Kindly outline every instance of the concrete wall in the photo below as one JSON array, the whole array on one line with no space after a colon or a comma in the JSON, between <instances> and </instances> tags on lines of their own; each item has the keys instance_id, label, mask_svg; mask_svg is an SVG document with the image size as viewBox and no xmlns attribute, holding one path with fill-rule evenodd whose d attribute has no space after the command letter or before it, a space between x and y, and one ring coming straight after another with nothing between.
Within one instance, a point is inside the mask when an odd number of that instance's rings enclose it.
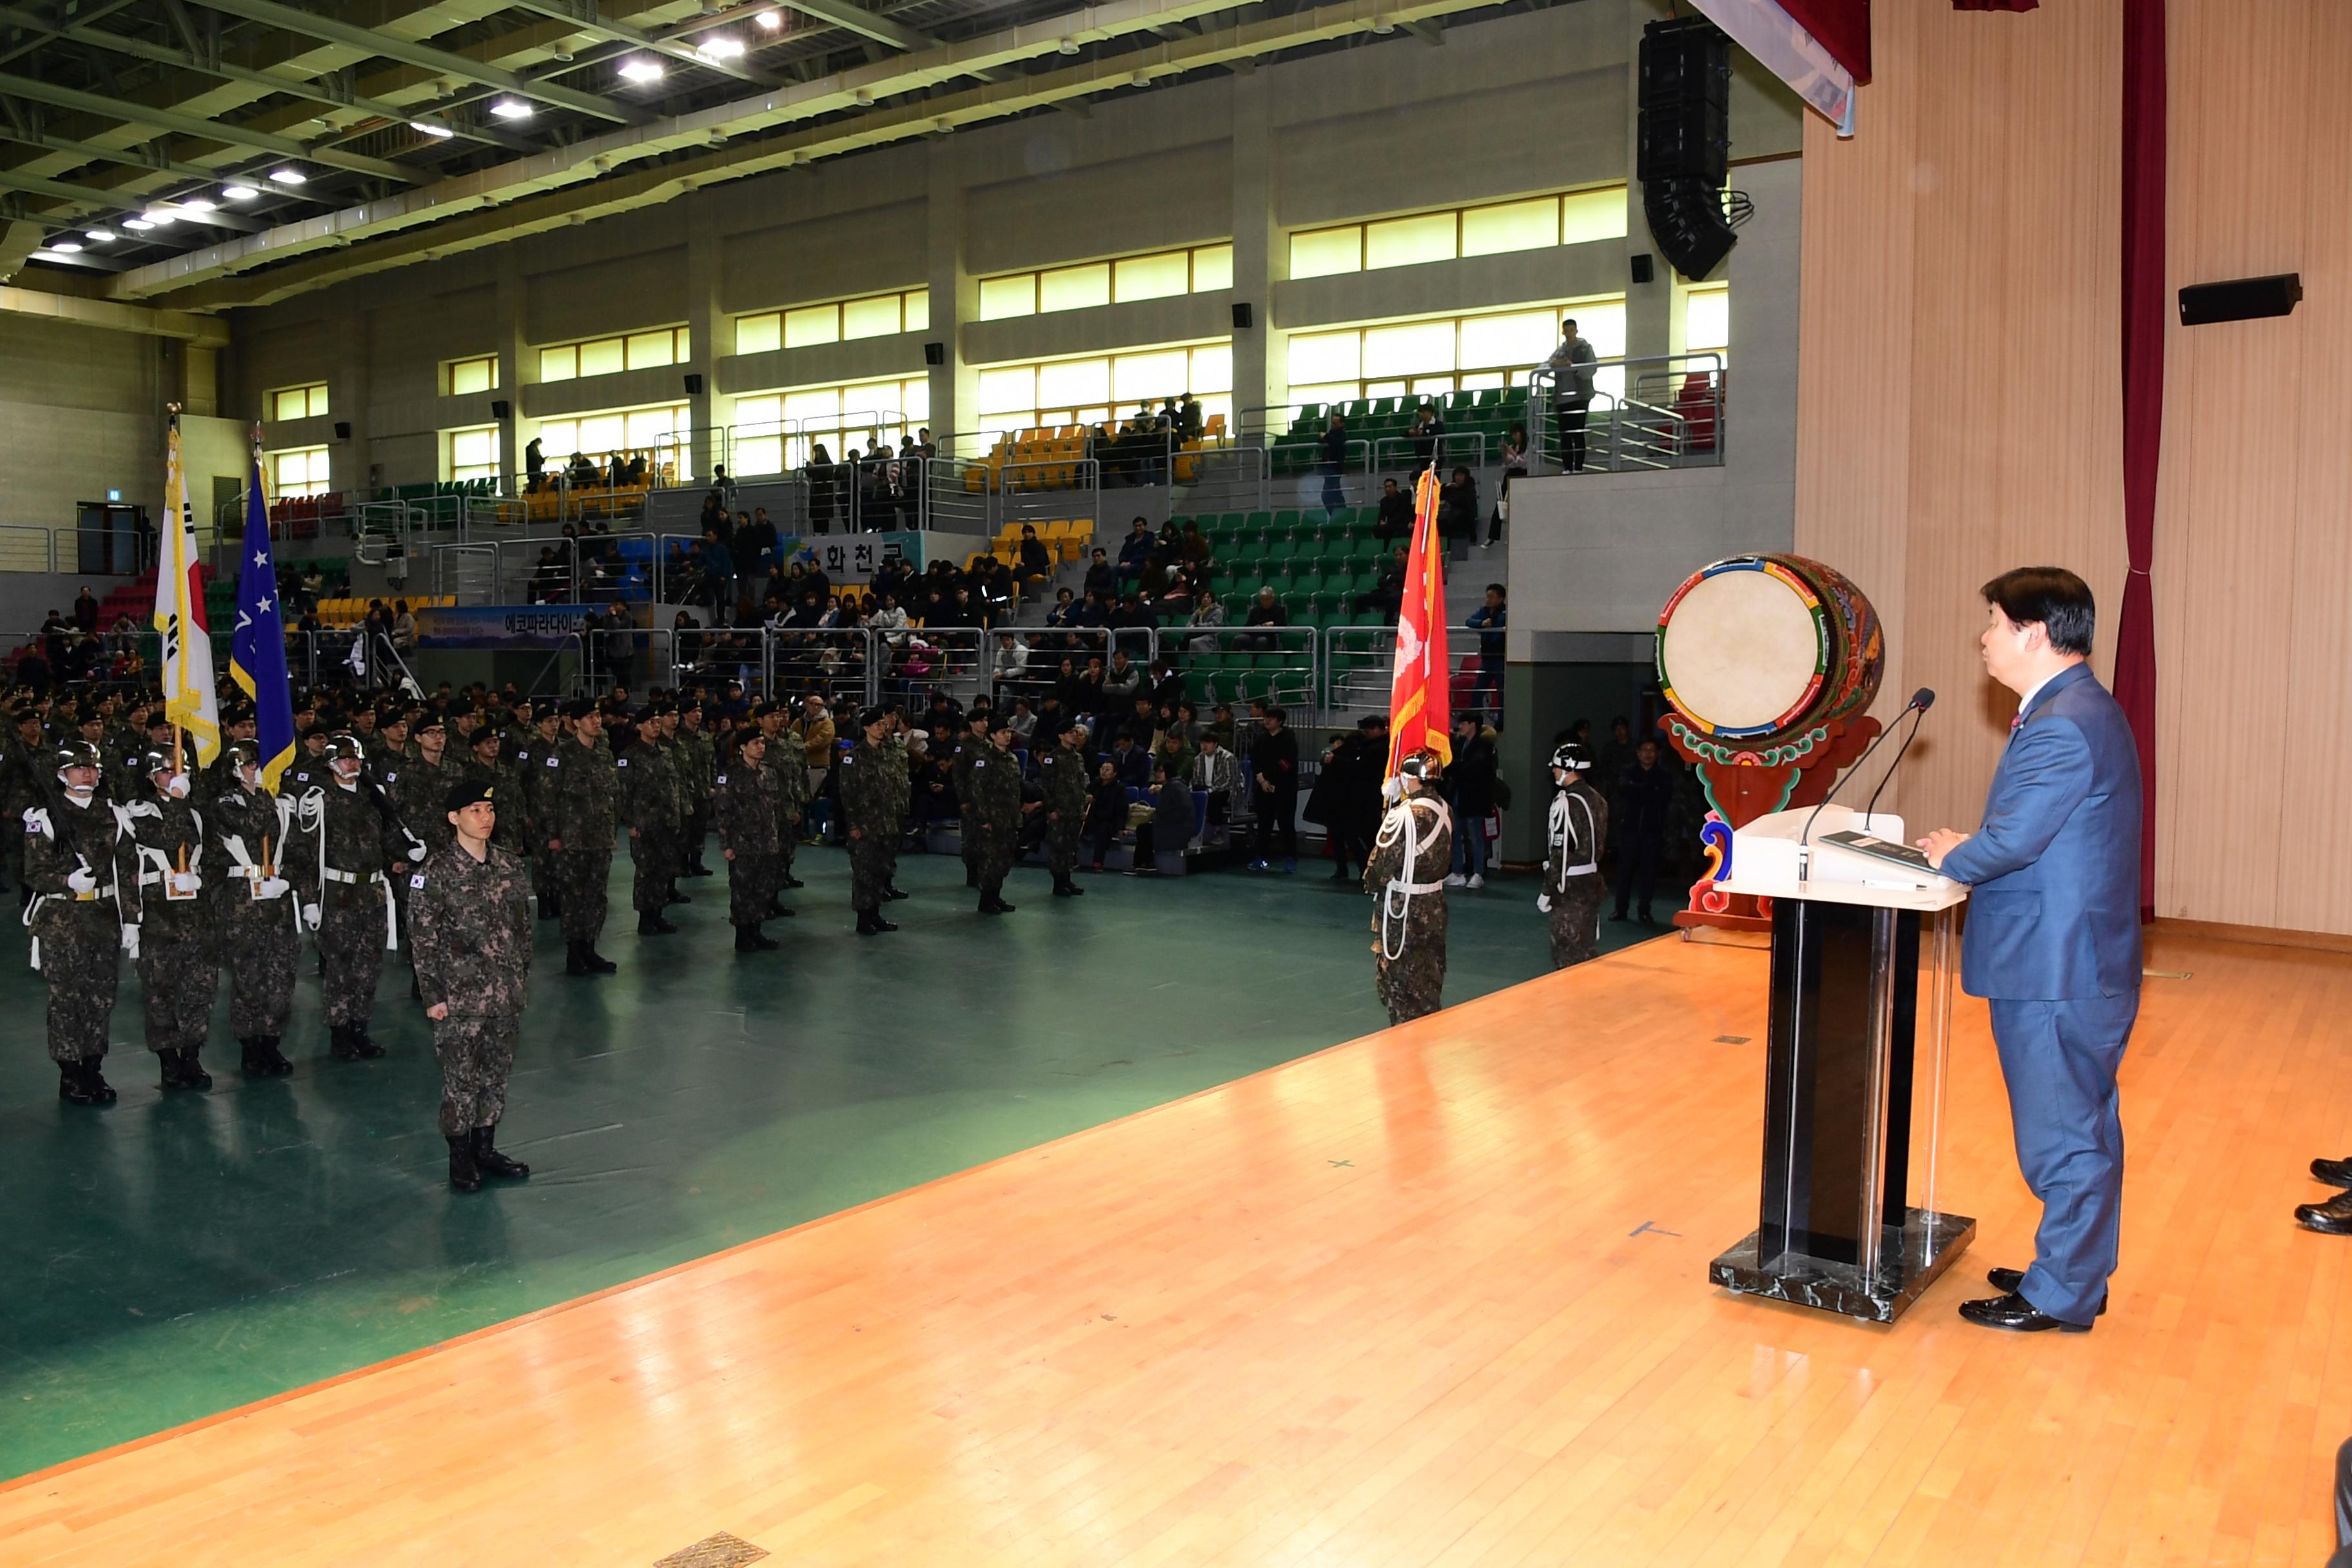
<instances>
[{"instance_id":1,"label":"concrete wall","mask_svg":"<svg viewBox=\"0 0 2352 1568\"><path fill-rule=\"evenodd\" d=\"M0 524L56 528L73 526L77 501L104 499L109 488L159 510L163 483L164 376L168 353L182 347L161 339L12 315L0 315Z\"/></svg>"}]
</instances>

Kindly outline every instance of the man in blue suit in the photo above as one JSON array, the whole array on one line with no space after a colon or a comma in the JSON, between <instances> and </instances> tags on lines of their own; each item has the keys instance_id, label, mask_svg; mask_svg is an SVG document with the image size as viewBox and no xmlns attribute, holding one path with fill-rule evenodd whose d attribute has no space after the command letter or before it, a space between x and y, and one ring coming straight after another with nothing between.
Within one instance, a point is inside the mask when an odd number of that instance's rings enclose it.
<instances>
[{"instance_id":1,"label":"man in blue suit","mask_svg":"<svg viewBox=\"0 0 2352 1568\"><path fill-rule=\"evenodd\" d=\"M1941 828L1918 841L1932 865L1973 887L1962 952L1964 989L1986 999L2010 1098L2017 1154L2027 1184L2044 1205L2032 1267L1989 1271L2001 1296L1962 1303L1968 1320L2001 1330L2087 1331L2105 1306L2106 1282L2116 1263L2124 1153L2116 1076L2137 1013L2142 968L2138 912L2142 788L2134 738L2122 710L2088 668L2096 613L2088 586L2065 569L2037 567L2009 572L1983 586L1989 620L1979 642L1988 673L2021 698L2007 748L1992 779L1980 828L1971 835Z\"/></svg>"}]
</instances>

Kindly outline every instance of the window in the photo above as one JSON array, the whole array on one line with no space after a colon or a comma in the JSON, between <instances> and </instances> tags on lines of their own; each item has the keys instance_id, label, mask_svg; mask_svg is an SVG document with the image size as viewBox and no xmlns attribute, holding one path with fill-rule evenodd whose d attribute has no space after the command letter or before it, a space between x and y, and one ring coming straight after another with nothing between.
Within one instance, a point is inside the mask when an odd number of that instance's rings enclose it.
<instances>
[{"instance_id":1,"label":"window","mask_svg":"<svg viewBox=\"0 0 2352 1568\"><path fill-rule=\"evenodd\" d=\"M272 420L289 421L326 416L329 412L328 389L324 382L275 391L267 395Z\"/></svg>"},{"instance_id":2,"label":"window","mask_svg":"<svg viewBox=\"0 0 2352 1568\"><path fill-rule=\"evenodd\" d=\"M492 426L443 431L442 478L452 481L499 478L501 471L499 426Z\"/></svg>"},{"instance_id":3,"label":"window","mask_svg":"<svg viewBox=\"0 0 2352 1568\"><path fill-rule=\"evenodd\" d=\"M928 290L919 289L793 307L788 310L744 315L736 319L736 353L746 354L772 352L779 348L807 347L924 330L929 324Z\"/></svg>"},{"instance_id":4,"label":"window","mask_svg":"<svg viewBox=\"0 0 2352 1568\"><path fill-rule=\"evenodd\" d=\"M1692 353L1712 352L1719 354L1727 349L1729 321L1727 284L1689 289L1684 296L1683 351Z\"/></svg>"},{"instance_id":5,"label":"window","mask_svg":"<svg viewBox=\"0 0 2352 1568\"><path fill-rule=\"evenodd\" d=\"M688 405L679 403L613 410L540 422L536 433L550 474L563 470L575 454L586 458L600 469L600 483L614 455L628 458L644 458L650 474L665 473L673 482L691 477L691 417Z\"/></svg>"},{"instance_id":6,"label":"window","mask_svg":"<svg viewBox=\"0 0 2352 1568\"><path fill-rule=\"evenodd\" d=\"M862 451L868 441L897 441L918 433L929 417L929 378L924 376L749 395L736 399L727 451L730 474L739 477L781 473L799 468L809 462L813 447L822 442L829 458L839 461L852 446Z\"/></svg>"},{"instance_id":7,"label":"window","mask_svg":"<svg viewBox=\"0 0 2352 1568\"><path fill-rule=\"evenodd\" d=\"M1204 417L1232 412L1232 353L1229 341L1199 345L1143 348L1105 355L980 368L978 374L978 426L1002 437L1027 429L1095 425L1127 416L1147 402L1155 411L1169 396L1182 397L1188 391L1200 401Z\"/></svg>"},{"instance_id":8,"label":"window","mask_svg":"<svg viewBox=\"0 0 2352 1568\"><path fill-rule=\"evenodd\" d=\"M1290 277L1294 279L1622 237L1626 234L1626 187L1622 185L1295 233L1290 237Z\"/></svg>"},{"instance_id":9,"label":"window","mask_svg":"<svg viewBox=\"0 0 2352 1568\"><path fill-rule=\"evenodd\" d=\"M329 466L328 448L322 446L268 452L266 456L271 486L278 497L317 496L329 489Z\"/></svg>"},{"instance_id":10,"label":"window","mask_svg":"<svg viewBox=\"0 0 2352 1568\"><path fill-rule=\"evenodd\" d=\"M985 279L980 284L979 314L982 321L1232 288L1232 247L1228 241L1214 244Z\"/></svg>"},{"instance_id":11,"label":"window","mask_svg":"<svg viewBox=\"0 0 2352 1568\"><path fill-rule=\"evenodd\" d=\"M687 327L677 326L544 348L540 351L540 382L548 383L687 363L690 357L690 333Z\"/></svg>"},{"instance_id":12,"label":"window","mask_svg":"<svg viewBox=\"0 0 2352 1568\"><path fill-rule=\"evenodd\" d=\"M1295 333L1289 338L1287 371L1291 399L1300 404L1419 395L1523 384L1528 372L1547 359L1559 342L1562 320L1572 316L1602 361L1622 357L1624 352L1624 304L1622 296L1465 316ZM1604 365L1596 375L1596 387L1612 396L1622 396L1622 368Z\"/></svg>"},{"instance_id":13,"label":"window","mask_svg":"<svg viewBox=\"0 0 2352 1568\"><path fill-rule=\"evenodd\" d=\"M445 395L461 395L495 390L499 386L498 356L492 354L444 362L443 369L443 391Z\"/></svg>"}]
</instances>

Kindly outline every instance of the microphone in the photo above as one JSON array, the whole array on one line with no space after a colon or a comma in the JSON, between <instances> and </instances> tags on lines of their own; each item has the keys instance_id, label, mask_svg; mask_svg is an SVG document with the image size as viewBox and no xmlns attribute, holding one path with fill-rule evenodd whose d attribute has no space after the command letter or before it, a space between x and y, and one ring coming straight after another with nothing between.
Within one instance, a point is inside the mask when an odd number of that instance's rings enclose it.
<instances>
[{"instance_id":1,"label":"microphone","mask_svg":"<svg viewBox=\"0 0 2352 1568\"><path fill-rule=\"evenodd\" d=\"M1821 811L1836 795L1845 782L1857 774L1867 761L1893 732L1895 725L1889 725L1874 741L1845 775L1836 783L1809 816L1800 838L1799 878L1801 883L1809 880L1809 856L1806 852L1811 829ZM1936 693L1924 686L1916 691L1896 721L1898 725L1905 715L1922 713L1935 701Z\"/></svg>"},{"instance_id":2,"label":"microphone","mask_svg":"<svg viewBox=\"0 0 2352 1568\"><path fill-rule=\"evenodd\" d=\"M1916 738L1924 712L1934 704L1935 694L1931 689L1922 688L1914 696L1911 705L1913 721L1910 730L1865 806L1864 816L1868 817L1874 810L1875 803L1907 752L1908 747Z\"/></svg>"}]
</instances>

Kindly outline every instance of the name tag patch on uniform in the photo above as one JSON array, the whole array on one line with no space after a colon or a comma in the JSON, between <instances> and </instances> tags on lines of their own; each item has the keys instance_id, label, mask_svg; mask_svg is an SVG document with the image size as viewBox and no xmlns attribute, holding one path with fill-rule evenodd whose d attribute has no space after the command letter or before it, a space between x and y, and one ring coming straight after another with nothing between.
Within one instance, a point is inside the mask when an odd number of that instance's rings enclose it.
<instances>
[{"instance_id":1,"label":"name tag patch on uniform","mask_svg":"<svg viewBox=\"0 0 2352 1568\"><path fill-rule=\"evenodd\" d=\"M425 887L426 879L423 873L419 873L411 875L410 885L413 890L421 890Z\"/></svg>"}]
</instances>

